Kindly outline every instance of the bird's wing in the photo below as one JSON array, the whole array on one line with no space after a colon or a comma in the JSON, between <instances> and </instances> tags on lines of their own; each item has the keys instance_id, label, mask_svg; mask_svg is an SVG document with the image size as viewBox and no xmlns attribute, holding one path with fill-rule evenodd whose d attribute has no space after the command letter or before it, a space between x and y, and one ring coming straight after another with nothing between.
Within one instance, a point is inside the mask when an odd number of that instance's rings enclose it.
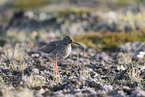
<instances>
[{"instance_id":1,"label":"bird's wing","mask_svg":"<svg viewBox=\"0 0 145 97\"><path fill-rule=\"evenodd\" d=\"M60 45L59 41L55 41L51 42L48 44L38 49L38 51L41 51L45 53L49 53L48 54L58 47Z\"/></svg>"}]
</instances>

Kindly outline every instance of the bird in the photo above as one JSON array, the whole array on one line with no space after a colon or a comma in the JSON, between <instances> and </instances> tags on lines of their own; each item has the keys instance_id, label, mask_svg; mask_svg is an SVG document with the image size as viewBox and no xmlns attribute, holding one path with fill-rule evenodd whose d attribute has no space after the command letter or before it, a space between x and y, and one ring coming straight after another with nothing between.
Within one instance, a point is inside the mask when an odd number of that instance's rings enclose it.
<instances>
[{"instance_id":1,"label":"bird","mask_svg":"<svg viewBox=\"0 0 145 97\"><path fill-rule=\"evenodd\" d=\"M62 40L54 41L51 42L46 45L39 48L38 51L42 52L52 63L53 61L53 66L55 74L55 75L59 75L59 72L57 66L57 62L62 60L69 56L71 52L71 44L78 44L76 45L81 46L79 43L75 42L74 41L72 37L70 36L65 36Z\"/></svg>"}]
</instances>

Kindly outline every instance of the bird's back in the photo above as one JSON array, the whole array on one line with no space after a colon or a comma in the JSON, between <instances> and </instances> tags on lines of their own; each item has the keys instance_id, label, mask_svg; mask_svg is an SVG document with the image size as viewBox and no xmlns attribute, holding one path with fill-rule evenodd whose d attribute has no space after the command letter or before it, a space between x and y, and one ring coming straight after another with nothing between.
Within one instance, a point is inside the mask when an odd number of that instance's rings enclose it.
<instances>
[{"instance_id":1,"label":"bird's back","mask_svg":"<svg viewBox=\"0 0 145 97\"><path fill-rule=\"evenodd\" d=\"M40 51L48 54L54 50L54 49L58 48L61 43L61 41L55 41L51 42L44 46L38 49L38 51Z\"/></svg>"}]
</instances>

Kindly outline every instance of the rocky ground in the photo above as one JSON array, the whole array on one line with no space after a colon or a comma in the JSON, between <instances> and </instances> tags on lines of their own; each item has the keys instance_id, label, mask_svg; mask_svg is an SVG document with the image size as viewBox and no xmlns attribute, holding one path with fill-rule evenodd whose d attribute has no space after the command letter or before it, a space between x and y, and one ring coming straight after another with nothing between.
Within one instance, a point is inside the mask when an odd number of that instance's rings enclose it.
<instances>
[{"instance_id":1,"label":"rocky ground","mask_svg":"<svg viewBox=\"0 0 145 97\"><path fill-rule=\"evenodd\" d=\"M4 53L1 53L1 64L0 68L1 80L1 94L8 96L10 92L17 93L11 95L20 95L22 91L26 89L26 93L32 94L37 97L58 96L104 96L115 96L119 97L123 96L140 97L145 96L144 85L145 72L144 68L145 62L144 60L137 57L134 59L130 56L136 47L141 47L135 52L140 52L140 50L144 50L145 48L140 42L135 42L133 43L126 43L125 45L121 45L116 48L117 51L110 55L104 52L98 52L93 48L89 48L86 46L80 47L73 46L72 52L70 56L64 60L58 62L58 66L60 74L60 76L56 77L53 71L53 67L51 62L41 53L27 47L26 44L20 44L18 45L12 50L13 47L8 46L4 49ZM128 48L132 49L128 53L124 53ZM23 51L21 47L25 45L24 49ZM127 44L130 47L126 48ZM121 48L124 52L120 51ZM140 53L134 53L135 55Z\"/></svg>"}]
</instances>

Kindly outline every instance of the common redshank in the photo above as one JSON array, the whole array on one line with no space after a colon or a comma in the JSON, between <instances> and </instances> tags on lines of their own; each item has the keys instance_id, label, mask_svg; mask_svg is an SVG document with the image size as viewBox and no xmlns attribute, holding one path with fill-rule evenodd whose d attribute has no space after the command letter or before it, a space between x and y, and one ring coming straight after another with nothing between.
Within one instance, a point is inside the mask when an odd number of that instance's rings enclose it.
<instances>
[{"instance_id":1,"label":"common redshank","mask_svg":"<svg viewBox=\"0 0 145 97\"><path fill-rule=\"evenodd\" d=\"M57 41L53 41L42 47L37 50L41 52L49 59L49 60L53 62L53 64L54 70L56 75L59 75L59 72L57 66L57 62L64 59L69 56L69 55L71 52L71 44L76 44L80 46L80 44L76 42L75 43L71 36L66 36L61 40Z\"/></svg>"}]
</instances>

